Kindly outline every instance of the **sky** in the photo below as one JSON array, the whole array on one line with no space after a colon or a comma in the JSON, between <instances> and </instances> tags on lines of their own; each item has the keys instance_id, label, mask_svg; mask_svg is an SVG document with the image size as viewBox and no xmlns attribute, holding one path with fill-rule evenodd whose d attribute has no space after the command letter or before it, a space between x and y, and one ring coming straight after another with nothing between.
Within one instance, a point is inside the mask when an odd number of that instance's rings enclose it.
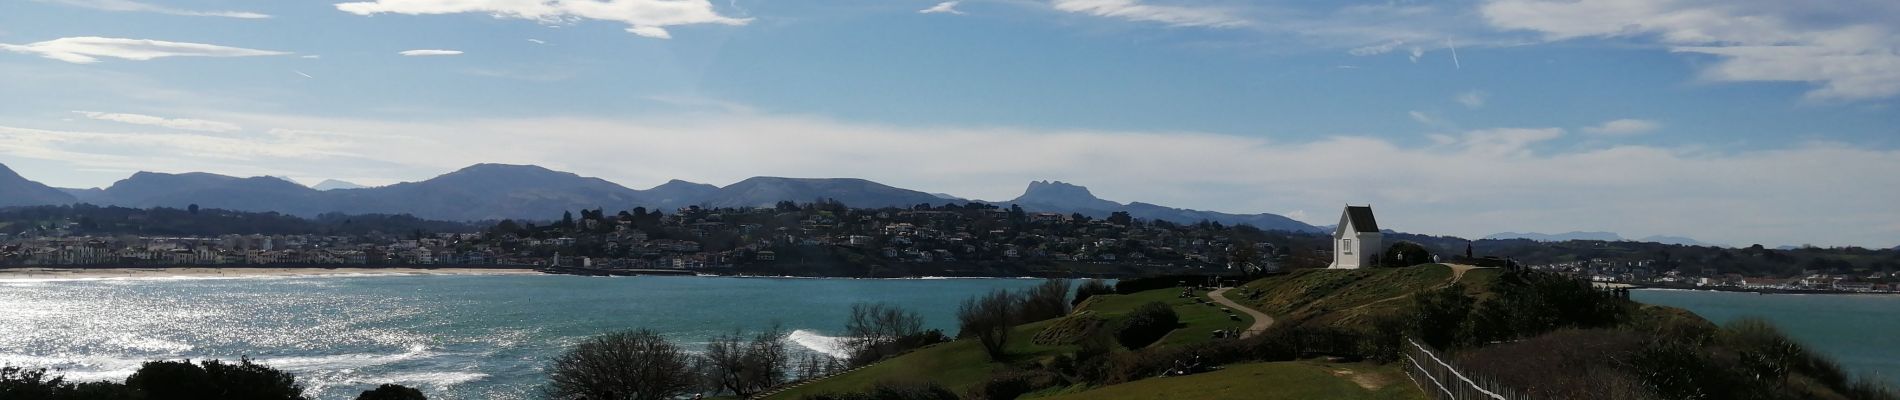
<instances>
[{"instance_id":1,"label":"sky","mask_svg":"<svg viewBox=\"0 0 1900 400\"><path fill-rule=\"evenodd\" d=\"M674 179L725 185L753 176L857 177L905 188L990 200L1013 199L1031 180L1059 180L1089 186L1100 198L1238 213L1272 212L1321 226L1336 222L1341 204L1372 204L1385 227L1408 232L1476 237L1503 231L1613 231L1630 238L1673 234L1726 245L1900 246L1900 3L1889 0L1477 0L1473 1L1061 0L320 0L15 0L0 2L0 162L33 179L60 187L104 187L137 171L283 176L309 184L330 178L372 185L425 179L479 162L535 164L644 189Z\"/></svg>"}]
</instances>

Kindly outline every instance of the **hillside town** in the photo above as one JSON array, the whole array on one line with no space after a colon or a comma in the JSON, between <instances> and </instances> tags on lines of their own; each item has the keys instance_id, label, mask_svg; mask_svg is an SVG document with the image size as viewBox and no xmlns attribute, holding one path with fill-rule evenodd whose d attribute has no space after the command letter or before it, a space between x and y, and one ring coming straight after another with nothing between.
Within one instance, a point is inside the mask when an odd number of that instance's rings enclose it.
<instances>
[{"instance_id":1,"label":"hillside town","mask_svg":"<svg viewBox=\"0 0 1900 400\"><path fill-rule=\"evenodd\" d=\"M1185 273L1260 273L1331 266L1336 258L1334 240L1323 234L1274 231L1209 222L1185 223L1140 219L1118 212L1100 218L974 203L864 209L822 200L810 203L781 202L771 207L737 208L684 207L664 212L635 208L627 211L581 210L544 221L506 220L476 224L424 221L398 216L325 216L298 226L300 219L275 214L206 210L53 207L0 214L0 266L283 266L288 267L411 266L538 268L588 271L671 270L683 273L795 276L897 277L902 276L1134 276ZM1385 244L1357 252L1367 265L1408 264L1424 259L1491 258L1601 282L1656 287L1762 291L1888 292L1900 290L1900 253L1892 250L1796 248L1791 249L1695 247L1640 242L1479 240L1387 232ZM260 224L259 233L223 233L236 221ZM1430 253L1426 258L1406 259L1400 248Z\"/></svg>"},{"instance_id":2,"label":"hillside town","mask_svg":"<svg viewBox=\"0 0 1900 400\"><path fill-rule=\"evenodd\" d=\"M585 210L542 224L505 220L475 232L416 232L345 235L301 234L233 234L210 236L85 235L73 221L49 230L0 234L0 264L43 266L88 265L138 266L143 265L418 265L572 267L602 269L672 269L714 273L735 273L778 268L795 275L799 266L847 265L861 267L907 264L985 264L1008 265L1111 264L1159 272L1198 269L1277 270L1276 257L1291 258L1270 241L1286 235L1213 223L1185 224L1137 220L1119 213L1098 219L1076 214L1037 213L976 203L896 209L852 209L836 203L796 204L784 201L775 207L706 209L687 207L665 213L638 208L612 215L600 210Z\"/></svg>"}]
</instances>

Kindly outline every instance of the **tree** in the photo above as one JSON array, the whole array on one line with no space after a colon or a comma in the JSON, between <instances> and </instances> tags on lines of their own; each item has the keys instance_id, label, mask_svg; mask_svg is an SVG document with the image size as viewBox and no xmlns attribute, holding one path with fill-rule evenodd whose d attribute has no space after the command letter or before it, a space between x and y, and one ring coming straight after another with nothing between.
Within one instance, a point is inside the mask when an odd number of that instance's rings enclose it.
<instances>
[{"instance_id":1,"label":"tree","mask_svg":"<svg viewBox=\"0 0 1900 400\"><path fill-rule=\"evenodd\" d=\"M1005 348L1010 338L1010 331L1016 323L1021 301L1017 294L1007 290L997 289L985 295L979 295L966 299L960 306L957 314L960 328L959 337L975 337L984 348L988 356L993 360L1003 361L1006 357Z\"/></svg>"},{"instance_id":2,"label":"tree","mask_svg":"<svg viewBox=\"0 0 1900 400\"><path fill-rule=\"evenodd\" d=\"M696 376L691 369L692 358L685 350L651 330L642 329L608 333L590 338L572 347L556 358L550 367L549 384L544 388L548 397L561 399L582 398L593 400L662 400L683 396L696 386Z\"/></svg>"},{"instance_id":3,"label":"tree","mask_svg":"<svg viewBox=\"0 0 1900 400\"><path fill-rule=\"evenodd\" d=\"M422 392L417 389L395 384L384 384L374 389L362 392L355 400L427 400L427 398Z\"/></svg>"},{"instance_id":4,"label":"tree","mask_svg":"<svg viewBox=\"0 0 1900 400\"><path fill-rule=\"evenodd\" d=\"M1128 212L1122 211L1114 211L1110 215L1106 220L1110 223L1125 226L1133 225L1133 218Z\"/></svg>"},{"instance_id":5,"label":"tree","mask_svg":"<svg viewBox=\"0 0 1900 400\"><path fill-rule=\"evenodd\" d=\"M714 338L708 345L705 355L707 384L717 390L729 391L741 398L749 398L755 394L779 385L790 372L790 356L783 339L782 329L776 326L752 335L749 342L742 331Z\"/></svg>"},{"instance_id":6,"label":"tree","mask_svg":"<svg viewBox=\"0 0 1900 400\"><path fill-rule=\"evenodd\" d=\"M188 205L187 209L189 213L193 215L197 215L200 210L200 206L196 203Z\"/></svg>"},{"instance_id":7,"label":"tree","mask_svg":"<svg viewBox=\"0 0 1900 400\"><path fill-rule=\"evenodd\" d=\"M852 305L851 312L845 327L846 338L842 339L852 365L862 365L877 361L905 350L902 346L896 346L900 340L923 333L923 318L916 313L887 303L857 303Z\"/></svg>"},{"instance_id":8,"label":"tree","mask_svg":"<svg viewBox=\"0 0 1900 400\"><path fill-rule=\"evenodd\" d=\"M1020 322L1032 322L1062 317L1069 314L1072 305L1068 302L1070 287L1069 281L1062 279L1047 279L1037 286L1025 290L1022 296L1019 317Z\"/></svg>"},{"instance_id":9,"label":"tree","mask_svg":"<svg viewBox=\"0 0 1900 400\"><path fill-rule=\"evenodd\" d=\"M1116 293L1115 289L1104 280L1096 279L1085 279L1078 287L1071 302L1072 306L1079 305L1090 297L1103 294L1112 294Z\"/></svg>"}]
</instances>

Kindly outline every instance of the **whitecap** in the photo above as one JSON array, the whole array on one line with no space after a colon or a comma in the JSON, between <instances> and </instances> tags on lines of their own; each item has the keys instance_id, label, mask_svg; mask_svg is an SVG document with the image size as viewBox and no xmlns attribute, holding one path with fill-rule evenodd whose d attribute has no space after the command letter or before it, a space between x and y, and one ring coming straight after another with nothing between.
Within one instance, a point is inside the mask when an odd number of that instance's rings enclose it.
<instances>
[{"instance_id":1,"label":"whitecap","mask_svg":"<svg viewBox=\"0 0 1900 400\"><path fill-rule=\"evenodd\" d=\"M815 332L801 329L793 331L787 335L786 340L803 347L836 358L848 358L849 354L841 337L824 336Z\"/></svg>"}]
</instances>

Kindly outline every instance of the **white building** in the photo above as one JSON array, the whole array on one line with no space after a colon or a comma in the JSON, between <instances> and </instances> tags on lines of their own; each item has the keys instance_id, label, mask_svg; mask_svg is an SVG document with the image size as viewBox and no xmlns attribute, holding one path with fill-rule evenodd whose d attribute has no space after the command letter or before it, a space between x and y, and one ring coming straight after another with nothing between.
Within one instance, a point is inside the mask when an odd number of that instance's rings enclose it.
<instances>
[{"instance_id":1,"label":"white building","mask_svg":"<svg viewBox=\"0 0 1900 400\"><path fill-rule=\"evenodd\" d=\"M1353 206L1347 205L1344 210L1333 235L1333 263L1327 268L1336 269L1354 269L1375 265L1378 256L1377 252L1382 249L1382 236L1370 206Z\"/></svg>"}]
</instances>

